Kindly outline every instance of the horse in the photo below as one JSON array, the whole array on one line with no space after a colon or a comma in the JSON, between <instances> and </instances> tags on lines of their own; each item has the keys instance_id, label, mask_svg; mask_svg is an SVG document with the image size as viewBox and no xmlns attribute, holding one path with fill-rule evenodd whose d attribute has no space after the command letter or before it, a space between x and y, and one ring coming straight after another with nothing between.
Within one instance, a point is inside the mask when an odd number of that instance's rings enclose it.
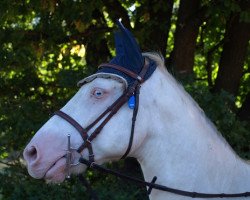
<instances>
[{"instance_id":1,"label":"horse","mask_svg":"<svg viewBox=\"0 0 250 200\"><path fill-rule=\"evenodd\" d=\"M140 102L134 130L133 144L128 155L137 159L140 164L145 180L150 182L153 176L157 176L157 184L168 185L175 188L191 191L210 193L242 193L250 190L250 163L240 158L233 150L193 99L165 68L164 60L159 54L153 53L142 54L154 61L158 65L151 77L141 85L140 94ZM66 176L66 163L67 137L70 132L72 149L79 147L83 141L76 129L59 116L53 115L37 132L26 147L23 154L27 164L29 174L36 179L44 178L48 182L58 183L63 182ZM125 82L107 78L98 77L83 85L61 110L76 120L82 127L86 127L92 122L117 99L122 95L126 87ZM130 137L131 120L133 112L125 103L102 129L100 134L92 142L93 150L95 157L95 163L100 164L119 160L126 150ZM163 200L190 199L190 197L184 197L166 192L153 189L149 197L153 200ZM86 171L86 165L77 164L69 168L71 174L78 174ZM72 162L77 162L81 156L87 159L88 153L86 149L79 154L75 150L71 156ZM100 121L90 129L90 133L102 122ZM234 199L250 199L242 197Z\"/></svg>"}]
</instances>

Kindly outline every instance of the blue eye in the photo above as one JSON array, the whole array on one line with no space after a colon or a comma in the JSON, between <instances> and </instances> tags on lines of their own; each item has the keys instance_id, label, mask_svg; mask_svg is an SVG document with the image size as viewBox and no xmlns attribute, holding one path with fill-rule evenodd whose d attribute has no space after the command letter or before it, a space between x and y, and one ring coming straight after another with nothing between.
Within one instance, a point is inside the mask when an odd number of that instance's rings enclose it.
<instances>
[{"instance_id":1,"label":"blue eye","mask_svg":"<svg viewBox=\"0 0 250 200\"><path fill-rule=\"evenodd\" d=\"M93 95L97 98L101 98L103 95L103 91L99 89L95 89L97 90L94 90Z\"/></svg>"}]
</instances>

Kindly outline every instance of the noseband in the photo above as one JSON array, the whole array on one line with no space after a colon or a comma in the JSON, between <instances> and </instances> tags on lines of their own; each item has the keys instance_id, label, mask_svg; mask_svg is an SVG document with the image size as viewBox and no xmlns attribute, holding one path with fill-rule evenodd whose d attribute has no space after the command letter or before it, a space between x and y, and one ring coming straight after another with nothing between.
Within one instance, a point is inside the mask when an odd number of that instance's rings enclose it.
<instances>
[{"instance_id":1,"label":"noseband","mask_svg":"<svg viewBox=\"0 0 250 200\"><path fill-rule=\"evenodd\" d=\"M104 63L98 67L105 67L112 68L121 72L135 79L133 83L128 86L128 87L120 97L103 112L89 125L85 129L75 120L70 116L64 112L60 110L55 112L54 114L62 118L72 125L79 133L83 139L83 143L80 146L76 151L80 154L84 149L88 149L88 154L89 160L92 164L95 160L92 144L93 139L96 138L103 128L124 104L128 101L131 96L135 96L135 105L133 109L132 123L131 128L131 132L129 142L127 149L124 154L121 158L125 158L130 152L132 146L134 133L135 123L139 105L139 99L140 85L144 82L144 77L148 69L149 64L144 64L141 71L138 75L135 73L121 66L116 65L108 63ZM70 146L70 136L68 136L68 149L66 157L67 162L70 166L70 154L72 149ZM99 121L103 120L102 121L89 136L88 133Z\"/></svg>"}]
</instances>

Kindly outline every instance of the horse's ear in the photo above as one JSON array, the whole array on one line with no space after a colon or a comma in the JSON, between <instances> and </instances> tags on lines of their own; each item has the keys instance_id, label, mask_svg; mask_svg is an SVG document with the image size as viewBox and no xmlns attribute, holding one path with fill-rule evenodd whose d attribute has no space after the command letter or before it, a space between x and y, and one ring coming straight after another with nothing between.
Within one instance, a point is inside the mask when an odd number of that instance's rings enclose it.
<instances>
[{"instance_id":1,"label":"horse's ear","mask_svg":"<svg viewBox=\"0 0 250 200\"><path fill-rule=\"evenodd\" d=\"M111 60L110 60L109 64L105 63L101 65L101 67L97 72L96 74L92 75L86 79L92 80L97 77L102 77L103 79L104 75L110 74L109 75L109 77L113 78L113 75L117 75L123 80L127 83L125 84L128 85L132 84L135 80L133 77L129 76L121 71L114 68L110 68L110 64L115 65L121 66L126 69L135 73L135 74L139 74L144 64L144 59L145 59L142 55L140 48L134 37L129 30L125 28L121 22L117 20L117 24L119 29L115 32L115 40L116 56ZM156 68L156 63L148 58L149 66L145 76L144 75L144 80L148 79L152 74ZM85 78L82 82L87 82Z\"/></svg>"},{"instance_id":2,"label":"horse's ear","mask_svg":"<svg viewBox=\"0 0 250 200\"><path fill-rule=\"evenodd\" d=\"M117 19L117 24L119 29L115 32L115 43L116 55L113 59L108 62L111 64L121 66L137 74L139 74L143 66L144 62L144 57L143 57L140 49L139 46L134 37L129 30L124 27L122 23L118 20ZM109 68L110 67L105 67L105 63L102 67L97 73L103 73L116 74L122 77L127 81L128 85L130 85L134 80L133 78L117 70Z\"/></svg>"},{"instance_id":3,"label":"horse's ear","mask_svg":"<svg viewBox=\"0 0 250 200\"><path fill-rule=\"evenodd\" d=\"M142 56L140 48L134 37L129 30L124 27L122 23L118 20L117 19L117 24L119 28L119 29L115 34L115 39L116 57L111 60L110 63L117 64L122 66L126 68L139 74L140 71L144 63L144 59Z\"/></svg>"}]
</instances>

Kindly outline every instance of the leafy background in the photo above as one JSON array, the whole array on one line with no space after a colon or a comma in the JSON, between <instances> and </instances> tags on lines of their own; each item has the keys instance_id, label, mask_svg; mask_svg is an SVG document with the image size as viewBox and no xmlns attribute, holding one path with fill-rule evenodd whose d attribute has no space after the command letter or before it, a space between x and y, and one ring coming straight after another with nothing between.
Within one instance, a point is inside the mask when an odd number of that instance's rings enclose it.
<instances>
[{"instance_id":1,"label":"leafy background","mask_svg":"<svg viewBox=\"0 0 250 200\"><path fill-rule=\"evenodd\" d=\"M27 173L22 157L22 151L29 140L35 133L48 119L53 112L63 106L77 90L76 82L90 74L94 73L100 63L107 61L114 55L114 48L113 35L115 19L122 18L124 23L134 34L138 40L143 51L160 51L166 59L167 68L185 87L215 124L237 153L244 159L250 159L250 113L249 109L250 89L249 47L250 31L250 9L248 0L220 0L216 1L204 0L190 0L187 5L184 0L170 0L166 1L146 0L139 1L131 0L98 0L94 1L86 0L42 0L38 1L22 0L1 0L0 5L0 141L0 199L12 200L25 199L29 200L48 199L88 199L89 197L77 178L59 185L49 185L40 180L34 180ZM85 176L90 180L101 199L147 199L145 189L103 174L88 171ZM137 176L142 177L138 163L131 158L117 163L108 163L109 167ZM224 60L228 60L233 65L225 64Z\"/></svg>"}]
</instances>

